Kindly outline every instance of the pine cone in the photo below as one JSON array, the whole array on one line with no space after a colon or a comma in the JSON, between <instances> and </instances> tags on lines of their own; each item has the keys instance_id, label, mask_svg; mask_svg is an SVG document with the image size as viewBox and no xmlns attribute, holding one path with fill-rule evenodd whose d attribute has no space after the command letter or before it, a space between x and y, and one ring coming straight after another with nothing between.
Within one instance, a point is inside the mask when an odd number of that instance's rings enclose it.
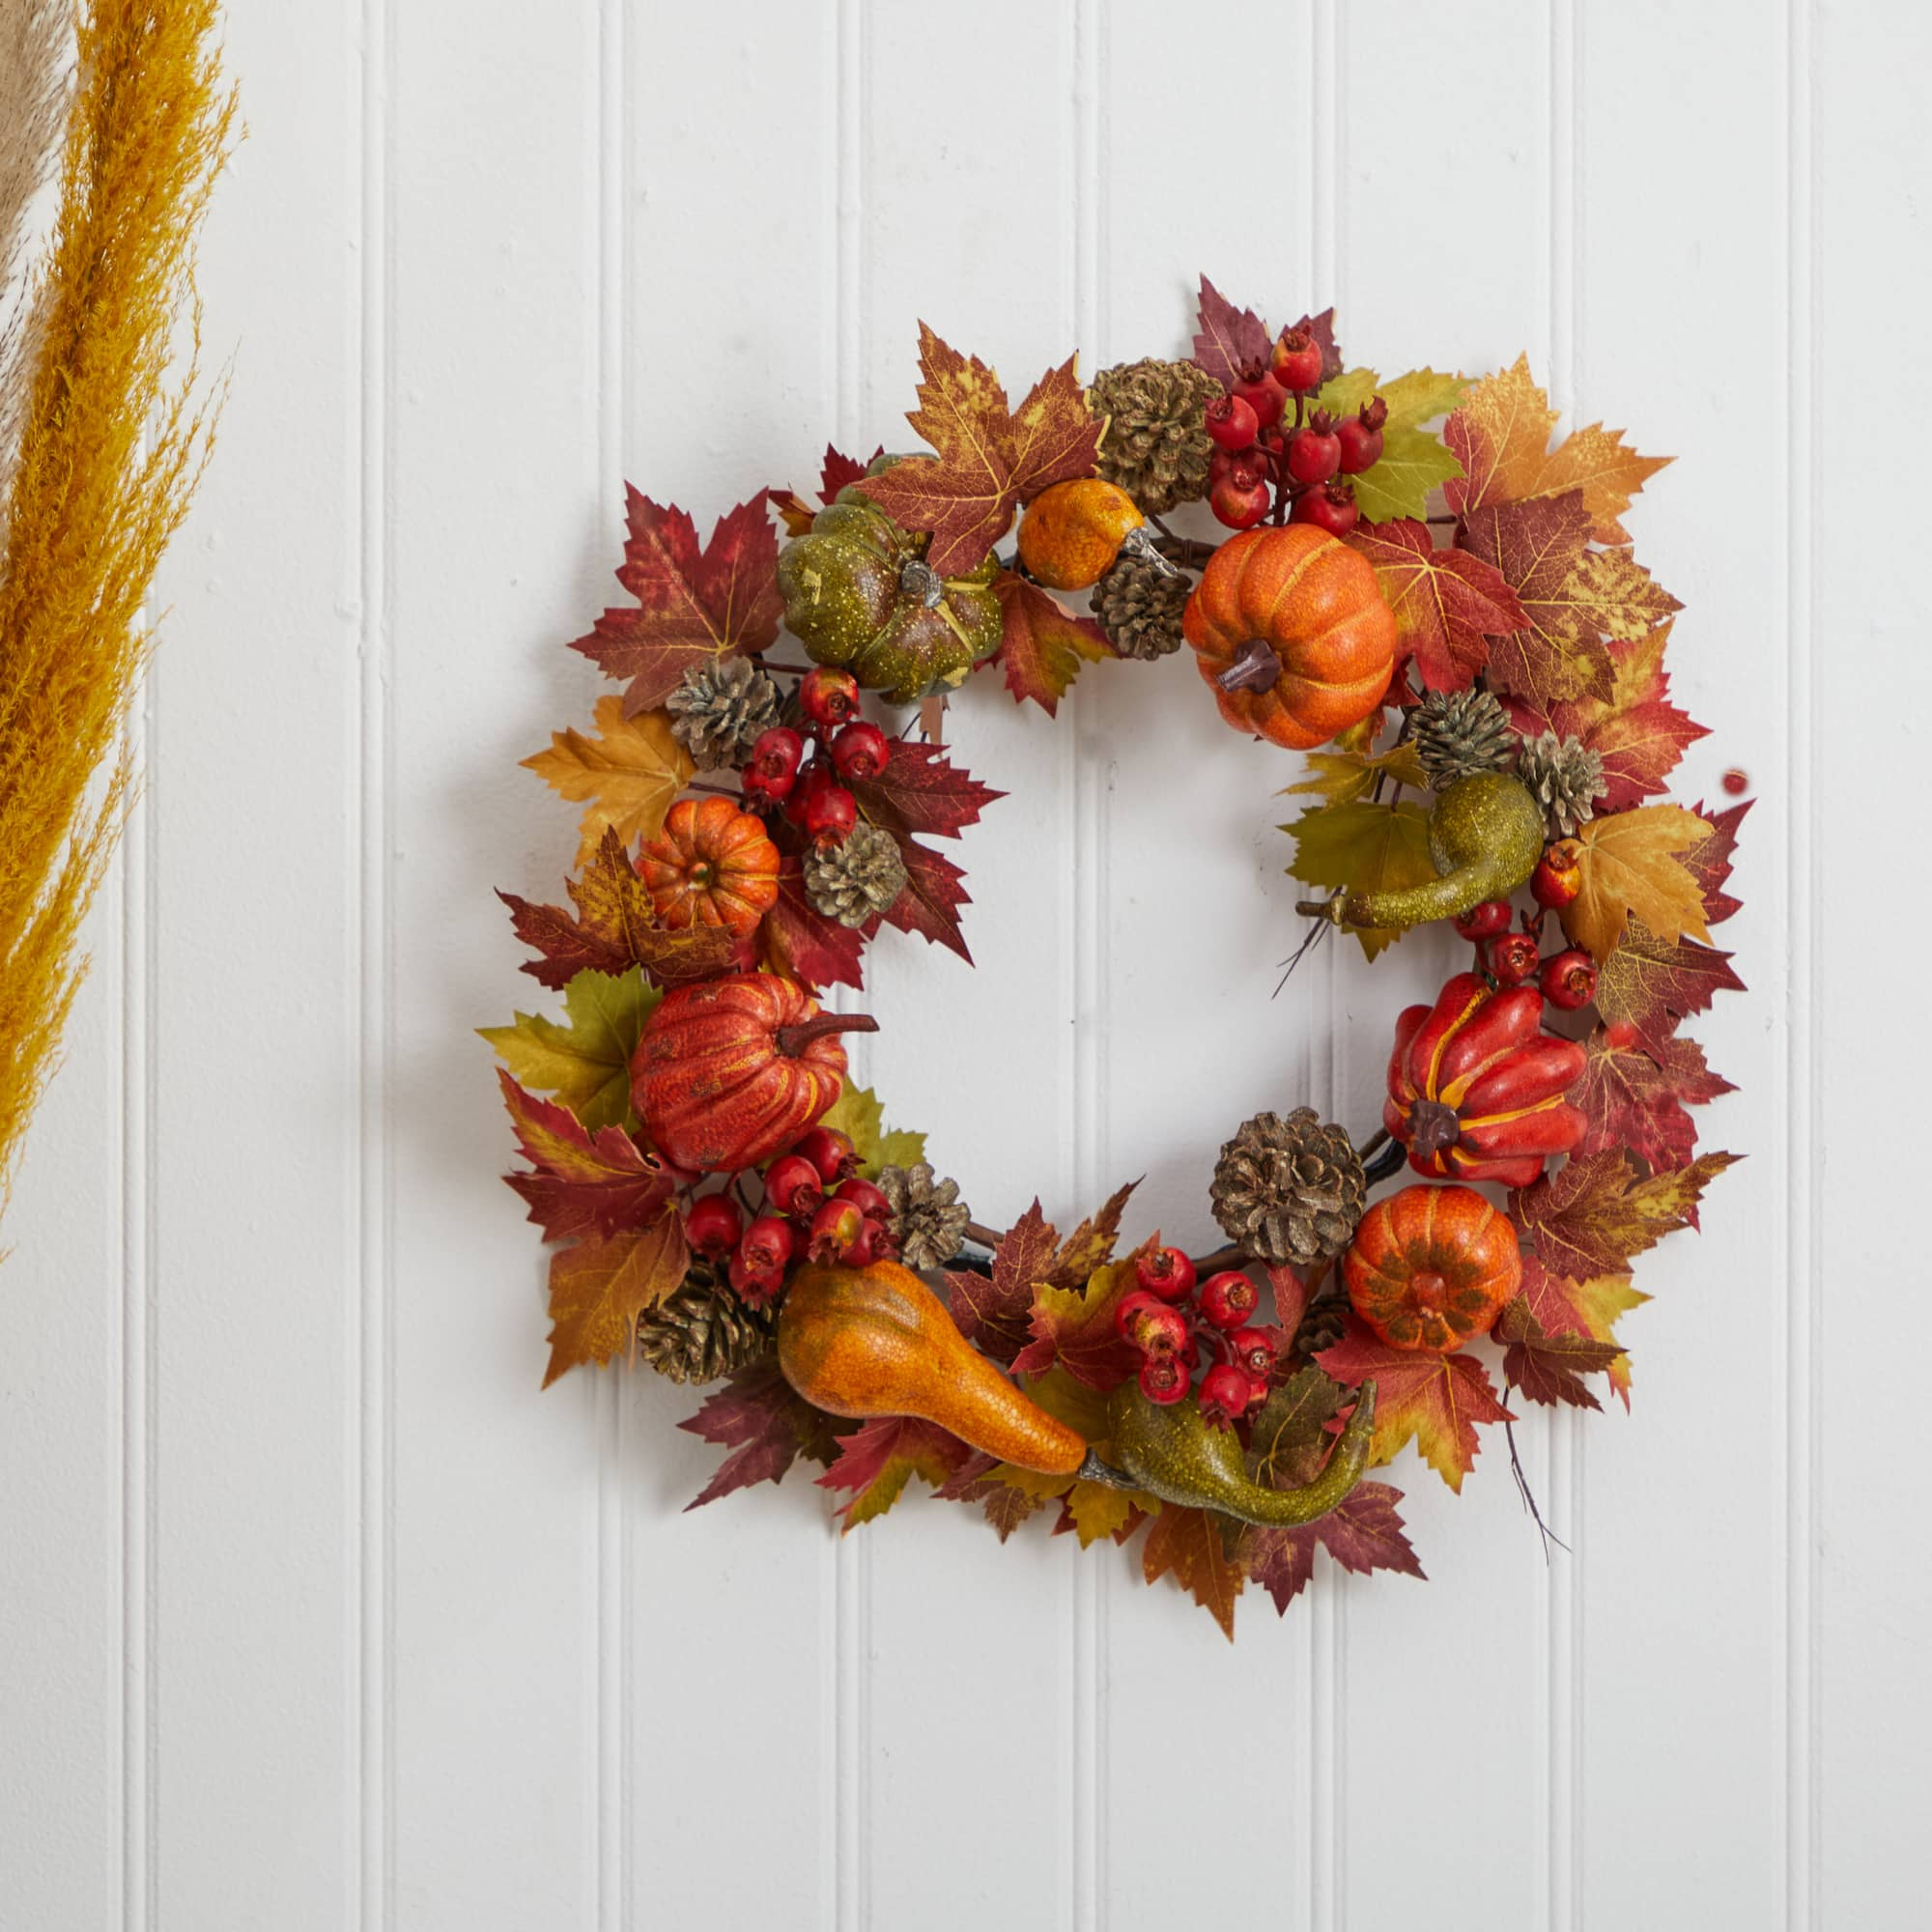
<instances>
[{"instance_id":1,"label":"pine cone","mask_svg":"<svg viewBox=\"0 0 1932 1932\"><path fill-rule=\"evenodd\" d=\"M1190 593L1191 581L1177 570L1162 567L1148 557L1125 551L1094 585L1089 602L1108 639L1124 657L1150 661L1176 651L1182 641L1181 613Z\"/></svg>"},{"instance_id":2,"label":"pine cone","mask_svg":"<svg viewBox=\"0 0 1932 1932\"><path fill-rule=\"evenodd\" d=\"M711 660L690 669L666 700L673 737L690 753L699 770L737 768L746 763L759 735L779 722L780 696L778 685L746 657L730 657Z\"/></svg>"},{"instance_id":3,"label":"pine cone","mask_svg":"<svg viewBox=\"0 0 1932 1932\"><path fill-rule=\"evenodd\" d=\"M719 1379L761 1355L773 1345L771 1317L750 1310L707 1264L695 1260L682 1285L666 1299L643 1313L638 1322L638 1355L658 1373L678 1383L699 1384Z\"/></svg>"},{"instance_id":4,"label":"pine cone","mask_svg":"<svg viewBox=\"0 0 1932 1932\"><path fill-rule=\"evenodd\" d=\"M908 1168L890 1165L881 1168L876 1183L891 1207L890 1230L898 1242L900 1262L909 1269L939 1267L956 1255L965 1238L971 1209L959 1200L956 1180L938 1178L929 1164L922 1162Z\"/></svg>"},{"instance_id":5,"label":"pine cone","mask_svg":"<svg viewBox=\"0 0 1932 1932\"><path fill-rule=\"evenodd\" d=\"M1601 756L1573 736L1559 737L1553 730L1548 730L1522 746L1516 775L1543 807L1552 834L1568 838L1594 816L1594 801L1608 791Z\"/></svg>"},{"instance_id":6,"label":"pine cone","mask_svg":"<svg viewBox=\"0 0 1932 1932\"><path fill-rule=\"evenodd\" d=\"M814 843L803 861L805 889L810 901L819 912L846 926L857 928L896 901L907 882L907 869L897 842L890 834L867 821L859 821L843 841Z\"/></svg>"},{"instance_id":7,"label":"pine cone","mask_svg":"<svg viewBox=\"0 0 1932 1932\"><path fill-rule=\"evenodd\" d=\"M1492 694L1473 688L1456 693L1429 692L1415 712L1414 740L1419 759L1432 785L1438 791L1465 777L1508 769L1518 751L1519 742L1502 704Z\"/></svg>"},{"instance_id":8,"label":"pine cone","mask_svg":"<svg viewBox=\"0 0 1932 1932\"><path fill-rule=\"evenodd\" d=\"M1344 1128L1321 1122L1312 1108L1300 1107L1285 1120L1268 1111L1250 1119L1222 1149L1211 1186L1212 1210L1220 1227L1244 1252L1269 1262L1303 1265L1339 1252L1350 1240L1365 1205L1366 1185L1362 1165Z\"/></svg>"},{"instance_id":9,"label":"pine cone","mask_svg":"<svg viewBox=\"0 0 1932 1932\"><path fill-rule=\"evenodd\" d=\"M1151 357L1102 370L1094 379L1088 395L1091 412L1109 419L1099 453L1097 474L1128 493L1146 514L1157 514L1206 496L1212 446L1205 425L1205 405L1224 391L1220 383L1190 362L1172 362Z\"/></svg>"},{"instance_id":10,"label":"pine cone","mask_svg":"<svg viewBox=\"0 0 1932 1932\"><path fill-rule=\"evenodd\" d=\"M1345 1285L1338 1269L1331 1271L1311 1299L1293 1335L1290 1352L1294 1361L1305 1362L1341 1341L1350 1305Z\"/></svg>"}]
</instances>

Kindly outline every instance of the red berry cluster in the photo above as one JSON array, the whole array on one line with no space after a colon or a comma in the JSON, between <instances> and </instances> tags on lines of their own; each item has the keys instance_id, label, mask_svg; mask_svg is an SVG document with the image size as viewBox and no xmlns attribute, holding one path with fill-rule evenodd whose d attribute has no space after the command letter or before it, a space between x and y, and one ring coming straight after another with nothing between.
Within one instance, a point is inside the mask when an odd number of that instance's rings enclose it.
<instances>
[{"instance_id":1,"label":"red berry cluster","mask_svg":"<svg viewBox=\"0 0 1932 1932\"><path fill-rule=\"evenodd\" d=\"M776 726L759 735L741 779L747 806L776 805L811 839L842 843L857 822L857 803L845 781L875 778L886 766L891 747L881 728L860 717L860 686L847 671L819 666L802 679L798 695L807 724L803 732L788 725Z\"/></svg>"},{"instance_id":2,"label":"red berry cluster","mask_svg":"<svg viewBox=\"0 0 1932 1932\"><path fill-rule=\"evenodd\" d=\"M1552 842L1544 852L1529 883L1538 910L1522 914L1520 930L1512 931L1513 910L1507 900L1487 900L1453 921L1457 932L1476 945L1479 967L1495 985L1518 986L1536 978L1545 1000L1560 1010L1577 1010L1594 1000L1597 984L1597 966L1586 950L1570 948L1544 958L1541 943L1546 914L1574 902L1581 888L1581 845L1574 838Z\"/></svg>"},{"instance_id":3,"label":"red berry cluster","mask_svg":"<svg viewBox=\"0 0 1932 1932\"><path fill-rule=\"evenodd\" d=\"M1374 396L1352 416L1338 418L1320 409L1309 412L1309 398L1321 383L1322 351L1306 330L1288 329L1274 343L1269 363L1244 366L1233 389L1207 406L1207 428L1215 447L1209 469L1209 507L1223 526L1241 530L1265 521L1307 523L1339 536L1353 526L1359 515L1352 485L1344 479L1369 469L1382 455L1386 405ZM1294 404L1293 424L1284 423L1290 396Z\"/></svg>"},{"instance_id":4,"label":"red berry cluster","mask_svg":"<svg viewBox=\"0 0 1932 1932\"><path fill-rule=\"evenodd\" d=\"M895 1254L888 1202L878 1188L856 1174L857 1157L850 1138L836 1130L816 1126L771 1163L762 1176L762 1209L749 1219L740 1197L749 1176L731 1176L724 1189L695 1199L684 1215L685 1236L692 1250L714 1261L727 1261L730 1284L741 1299L754 1307L770 1306L782 1292L788 1267L805 1260L859 1266Z\"/></svg>"},{"instance_id":5,"label":"red berry cluster","mask_svg":"<svg viewBox=\"0 0 1932 1932\"><path fill-rule=\"evenodd\" d=\"M1198 1283L1195 1263L1175 1247L1155 1247L1143 1252L1136 1264L1137 1287L1121 1299L1115 1314L1116 1331L1140 1353L1139 1386L1149 1400L1163 1406L1185 1399L1205 1356L1208 1364L1200 1383L1199 1404L1206 1420L1228 1428L1265 1399L1276 1359L1277 1331L1254 1324L1260 1293L1248 1275L1235 1269L1216 1273Z\"/></svg>"}]
</instances>

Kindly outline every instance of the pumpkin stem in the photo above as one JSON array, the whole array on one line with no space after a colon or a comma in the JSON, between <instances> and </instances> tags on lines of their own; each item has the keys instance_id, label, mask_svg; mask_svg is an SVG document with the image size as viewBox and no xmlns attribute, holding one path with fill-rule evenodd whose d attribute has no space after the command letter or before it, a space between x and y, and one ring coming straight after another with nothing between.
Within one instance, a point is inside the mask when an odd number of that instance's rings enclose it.
<instances>
[{"instance_id":1,"label":"pumpkin stem","mask_svg":"<svg viewBox=\"0 0 1932 1932\"><path fill-rule=\"evenodd\" d=\"M944 580L924 560L911 559L902 565L899 576L899 586L902 594L918 599L925 610L938 609L944 597Z\"/></svg>"},{"instance_id":2,"label":"pumpkin stem","mask_svg":"<svg viewBox=\"0 0 1932 1932\"><path fill-rule=\"evenodd\" d=\"M1461 1120L1455 1109L1432 1098L1421 1097L1414 1102L1410 1110L1408 1147L1411 1152L1427 1156L1452 1145L1461 1137Z\"/></svg>"},{"instance_id":3,"label":"pumpkin stem","mask_svg":"<svg viewBox=\"0 0 1932 1932\"><path fill-rule=\"evenodd\" d=\"M869 1014L819 1013L811 1019L779 1028L774 1036L779 1051L789 1057L798 1057L810 1043L818 1038L844 1031L878 1032L878 1022Z\"/></svg>"},{"instance_id":4,"label":"pumpkin stem","mask_svg":"<svg viewBox=\"0 0 1932 1932\"><path fill-rule=\"evenodd\" d=\"M1221 690L1231 693L1243 690L1265 692L1273 688L1281 673L1281 663L1274 650L1262 639L1250 639L1241 645L1231 664L1218 674L1215 681Z\"/></svg>"}]
</instances>

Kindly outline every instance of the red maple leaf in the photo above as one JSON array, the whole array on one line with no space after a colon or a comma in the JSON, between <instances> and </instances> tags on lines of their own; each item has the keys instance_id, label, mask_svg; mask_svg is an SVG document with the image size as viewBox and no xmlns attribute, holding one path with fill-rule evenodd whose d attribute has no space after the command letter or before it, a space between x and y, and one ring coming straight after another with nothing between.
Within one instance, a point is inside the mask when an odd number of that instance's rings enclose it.
<instances>
[{"instance_id":1,"label":"red maple leaf","mask_svg":"<svg viewBox=\"0 0 1932 1932\"><path fill-rule=\"evenodd\" d=\"M1585 1155L1621 1146L1656 1170L1676 1170L1689 1165L1695 1152L1696 1126L1687 1109L1735 1090L1733 1084L1709 1069L1701 1047L1689 1037L1671 1037L1655 1056L1637 1043L1635 1028L1628 1024L1599 1028L1585 1040L1585 1069L1566 1097L1586 1117L1585 1132L1573 1152Z\"/></svg>"},{"instance_id":2,"label":"red maple leaf","mask_svg":"<svg viewBox=\"0 0 1932 1932\"><path fill-rule=\"evenodd\" d=\"M1510 1419L1480 1361L1467 1354L1394 1349L1379 1341L1355 1315L1349 1316L1342 1340L1315 1358L1332 1378L1353 1388L1372 1378L1378 1384L1372 1462L1387 1463L1412 1436L1421 1455L1457 1492L1479 1452L1476 1425Z\"/></svg>"},{"instance_id":3,"label":"red maple leaf","mask_svg":"<svg viewBox=\"0 0 1932 1932\"><path fill-rule=\"evenodd\" d=\"M994 585L1003 612L1003 639L994 658L1016 703L1032 699L1052 717L1085 663L1119 657L1104 632L1092 619L1073 615L1047 593L1010 572L1002 572Z\"/></svg>"},{"instance_id":4,"label":"red maple leaf","mask_svg":"<svg viewBox=\"0 0 1932 1932\"><path fill-rule=\"evenodd\" d=\"M1193 362L1232 391L1245 367L1268 363L1273 340L1266 324L1251 309L1236 309L1203 273L1200 279L1198 309L1199 329L1194 340ZM1326 348L1332 351L1332 330ZM1332 309L1323 319L1332 322Z\"/></svg>"},{"instance_id":5,"label":"red maple leaf","mask_svg":"<svg viewBox=\"0 0 1932 1932\"><path fill-rule=\"evenodd\" d=\"M1607 698L1611 688L1611 666L1596 626L1577 610L1575 583L1583 562L1592 524L1578 491L1561 496L1470 510L1463 525L1463 547L1495 569L1514 591L1524 613L1524 626L1492 638L1488 677L1493 689L1545 702L1590 694Z\"/></svg>"},{"instance_id":6,"label":"red maple leaf","mask_svg":"<svg viewBox=\"0 0 1932 1932\"><path fill-rule=\"evenodd\" d=\"M764 1357L735 1372L723 1389L708 1397L696 1414L676 1425L681 1429L733 1451L687 1509L695 1509L730 1492L764 1481L779 1482L799 1456L822 1463L830 1461L838 1446L831 1419L801 1398L784 1378L774 1357Z\"/></svg>"},{"instance_id":7,"label":"red maple leaf","mask_svg":"<svg viewBox=\"0 0 1932 1932\"><path fill-rule=\"evenodd\" d=\"M1030 1321L1031 1339L1011 1365L1017 1374L1043 1374L1057 1363L1077 1380L1093 1388L1110 1391L1137 1372L1139 1359L1134 1350L1115 1332L1114 1318L1120 1300L1136 1286L1131 1260L1096 1267L1083 1285L1062 1287L1049 1282L1037 1284Z\"/></svg>"},{"instance_id":8,"label":"red maple leaf","mask_svg":"<svg viewBox=\"0 0 1932 1932\"><path fill-rule=\"evenodd\" d=\"M867 1421L856 1431L840 1438L837 1460L816 1481L819 1486L851 1493L838 1512L846 1530L889 1511L912 1475L919 1474L936 1491L942 1490L975 1454L968 1445L936 1424L912 1416L882 1416Z\"/></svg>"},{"instance_id":9,"label":"red maple leaf","mask_svg":"<svg viewBox=\"0 0 1932 1932\"><path fill-rule=\"evenodd\" d=\"M528 1219L542 1227L547 1243L644 1226L659 1218L672 1187L655 1156L641 1151L621 1125L607 1125L592 1136L566 1107L532 1096L499 1067L498 1076L505 1104L516 1126L520 1150L536 1171L504 1176L506 1182L528 1204Z\"/></svg>"},{"instance_id":10,"label":"red maple leaf","mask_svg":"<svg viewBox=\"0 0 1932 1932\"><path fill-rule=\"evenodd\" d=\"M1515 591L1494 566L1466 550L1435 547L1428 525L1406 518L1361 525L1344 539L1375 566L1378 585L1396 616L1399 652L1412 654L1426 689L1448 691L1466 689L1489 662L1489 637L1518 630L1528 621Z\"/></svg>"},{"instance_id":11,"label":"red maple leaf","mask_svg":"<svg viewBox=\"0 0 1932 1932\"><path fill-rule=\"evenodd\" d=\"M974 963L961 930L958 909L972 902L961 882L964 870L943 855L908 838L898 840L907 869L907 885L882 918L901 932L916 933L955 952L970 965Z\"/></svg>"},{"instance_id":12,"label":"red maple leaf","mask_svg":"<svg viewBox=\"0 0 1932 1932\"><path fill-rule=\"evenodd\" d=\"M952 764L944 747L899 739L892 741L887 764L875 778L847 781L861 811L871 822L901 838L923 834L957 838L962 828L976 822L986 806L1008 795L987 785Z\"/></svg>"},{"instance_id":13,"label":"red maple leaf","mask_svg":"<svg viewBox=\"0 0 1932 1932\"><path fill-rule=\"evenodd\" d=\"M626 717L660 704L688 670L713 658L765 649L777 637L783 607L776 585L777 543L763 491L721 519L701 554L692 519L676 506L660 506L627 485L627 536L617 580L638 601L637 608L609 609L600 616L591 632L572 644L614 679L630 681L623 700Z\"/></svg>"},{"instance_id":14,"label":"red maple leaf","mask_svg":"<svg viewBox=\"0 0 1932 1932\"><path fill-rule=\"evenodd\" d=\"M772 969L816 990L839 983L859 988L863 985L862 961L864 945L877 932L877 918L855 929L824 916L812 905L806 890L802 861L795 852L785 852L781 859L777 897L757 929L762 955Z\"/></svg>"},{"instance_id":15,"label":"red maple leaf","mask_svg":"<svg viewBox=\"0 0 1932 1932\"><path fill-rule=\"evenodd\" d=\"M1531 1401L1548 1406L1567 1405L1600 1410L1602 1405L1580 1378L1587 1374L1610 1372L1624 1352L1613 1339L1599 1340L1584 1331L1548 1333L1534 1312L1528 1298L1519 1293L1502 1311L1493 1329L1494 1338L1505 1346L1504 1370L1505 1381Z\"/></svg>"},{"instance_id":16,"label":"red maple leaf","mask_svg":"<svg viewBox=\"0 0 1932 1932\"><path fill-rule=\"evenodd\" d=\"M992 1252L989 1274L950 1270L946 1275L952 1317L966 1338L996 1360L1009 1365L1030 1340L1032 1309L1036 1283L1050 1279L1059 1240L1057 1229L1044 1216L1037 1197Z\"/></svg>"},{"instance_id":17,"label":"red maple leaf","mask_svg":"<svg viewBox=\"0 0 1932 1932\"><path fill-rule=\"evenodd\" d=\"M922 321L920 408L906 418L936 455L913 457L867 480L867 494L886 513L910 529L932 533L925 561L944 577L960 574L977 566L1010 526L1017 508L1054 483L1093 472L1103 424L1089 412L1072 358L1042 376L1014 412L993 369L952 349Z\"/></svg>"},{"instance_id":18,"label":"red maple leaf","mask_svg":"<svg viewBox=\"0 0 1932 1932\"><path fill-rule=\"evenodd\" d=\"M1570 1158L1562 1168L1509 1195L1509 1214L1524 1245L1532 1249L1541 1271L1577 1282L1627 1272L1632 1261L1671 1232L1697 1225L1698 1206L1704 1186L1738 1158L1722 1151L1699 1156L1681 1169L1642 1175L1622 1147Z\"/></svg>"},{"instance_id":19,"label":"red maple leaf","mask_svg":"<svg viewBox=\"0 0 1932 1932\"><path fill-rule=\"evenodd\" d=\"M882 449L875 449L870 458L862 460L845 456L828 443L823 461L819 489L822 505L829 505L847 485L863 479L870 463L883 454ZM766 492L770 504L778 513L789 536L803 535L810 529L817 512L795 489L773 487Z\"/></svg>"},{"instance_id":20,"label":"red maple leaf","mask_svg":"<svg viewBox=\"0 0 1932 1932\"><path fill-rule=\"evenodd\" d=\"M1346 1570L1358 1575L1381 1569L1422 1578L1425 1575L1406 1533L1399 1509L1402 1492L1387 1484L1364 1480L1334 1510L1310 1524L1288 1528L1251 1525L1242 1532L1236 1556L1249 1578L1266 1589L1281 1615L1312 1577L1316 1548L1324 1548Z\"/></svg>"},{"instance_id":21,"label":"red maple leaf","mask_svg":"<svg viewBox=\"0 0 1932 1932\"><path fill-rule=\"evenodd\" d=\"M1702 895L1707 924L1717 924L1738 911L1741 901L1725 890L1733 866L1733 856L1744 817L1755 801L1747 799L1718 812L1709 811L1701 803L1693 810L1710 823L1712 830L1701 841L1677 856L1680 864L1693 876Z\"/></svg>"},{"instance_id":22,"label":"red maple leaf","mask_svg":"<svg viewBox=\"0 0 1932 1932\"><path fill-rule=\"evenodd\" d=\"M1708 1010L1718 990L1746 990L1730 964L1732 955L1685 937L1672 942L1661 940L1633 916L1622 940L1599 968L1596 1002L1600 1016L1608 1026L1629 1025L1646 1050L1662 1060L1681 1019Z\"/></svg>"}]
</instances>

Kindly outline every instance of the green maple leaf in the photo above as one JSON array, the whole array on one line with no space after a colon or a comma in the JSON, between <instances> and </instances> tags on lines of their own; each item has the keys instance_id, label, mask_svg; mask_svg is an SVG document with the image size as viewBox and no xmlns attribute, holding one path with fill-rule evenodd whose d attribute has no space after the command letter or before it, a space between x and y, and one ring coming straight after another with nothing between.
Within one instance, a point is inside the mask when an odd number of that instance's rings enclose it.
<instances>
[{"instance_id":1,"label":"green maple leaf","mask_svg":"<svg viewBox=\"0 0 1932 1932\"><path fill-rule=\"evenodd\" d=\"M1371 892L1417 886L1437 876L1428 849L1428 812L1418 804L1403 802L1388 806L1355 798L1310 809L1284 829L1296 842L1296 853L1287 869L1291 876L1312 885ZM1398 931L1350 928L1371 960L1402 935Z\"/></svg>"},{"instance_id":2,"label":"green maple leaf","mask_svg":"<svg viewBox=\"0 0 1932 1932\"><path fill-rule=\"evenodd\" d=\"M1379 395L1387 409L1382 455L1373 467L1351 478L1361 518L1375 523L1401 517L1424 518L1430 491L1463 474L1462 463L1437 435L1421 426L1455 410L1468 384L1462 377L1424 368L1382 383L1372 369L1349 370L1322 387L1316 400L1319 407L1338 415L1352 414L1373 396Z\"/></svg>"},{"instance_id":3,"label":"green maple leaf","mask_svg":"<svg viewBox=\"0 0 1932 1932\"><path fill-rule=\"evenodd\" d=\"M519 1084L529 1091L552 1094L592 1133L609 1125L636 1126L631 1105L630 1064L641 1028L663 995L644 983L641 969L634 966L620 977L591 970L575 974L564 992L567 1025L542 1015L516 1012L512 1024L476 1030L498 1053Z\"/></svg>"},{"instance_id":4,"label":"green maple leaf","mask_svg":"<svg viewBox=\"0 0 1932 1932\"><path fill-rule=\"evenodd\" d=\"M873 1180L885 1165L907 1167L924 1160L926 1135L907 1129L884 1130L882 1103L871 1090L847 1082L835 1105L824 1115L818 1124L847 1134L859 1155L861 1176Z\"/></svg>"}]
</instances>

